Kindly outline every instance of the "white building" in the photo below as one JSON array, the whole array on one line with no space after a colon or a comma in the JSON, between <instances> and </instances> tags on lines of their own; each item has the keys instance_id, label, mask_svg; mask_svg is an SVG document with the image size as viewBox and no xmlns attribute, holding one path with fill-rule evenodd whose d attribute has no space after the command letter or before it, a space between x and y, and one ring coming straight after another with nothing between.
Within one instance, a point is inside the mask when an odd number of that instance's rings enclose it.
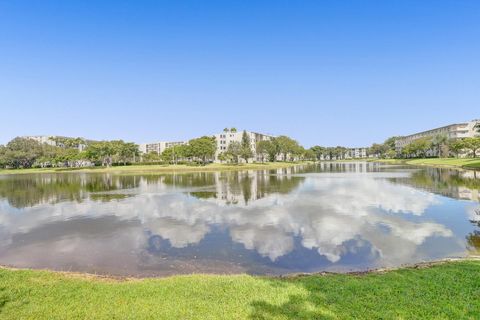
<instances>
[{"instance_id":1,"label":"white building","mask_svg":"<svg viewBox=\"0 0 480 320\"><path fill-rule=\"evenodd\" d=\"M188 142L184 141L178 141L170 142L160 141L162 142L147 143L139 144L139 151L144 154L149 154L147 153L155 152L160 155L161 154L162 154L165 149L175 146L188 144Z\"/></svg>"},{"instance_id":2,"label":"white building","mask_svg":"<svg viewBox=\"0 0 480 320\"><path fill-rule=\"evenodd\" d=\"M215 161L219 162L218 156L228 150L228 146L233 142L242 143L243 131L239 131L227 129L220 133L215 135L217 145L217 149L215 155ZM257 161L262 161L262 155L257 154L256 149L257 142L261 141L270 140L275 136L247 131L246 132L250 140L251 149L253 153L253 158L250 160Z\"/></svg>"},{"instance_id":3,"label":"white building","mask_svg":"<svg viewBox=\"0 0 480 320\"><path fill-rule=\"evenodd\" d=\"M41 144L45 144L53 146L56 146L56 142L52 139L54 137L50 136L24 136L21 138L33 140Z\"/></svg>"},{"instance_id":4,"label":"white building","mask_svg":"<svg viewBox=\"0 0 480 320\"><path fill-rule=\"evenodd\" d=\"M356 148L348 148L348 149L345 155L345 159L356 159L367 158L368 156L368 148L363 147L360 147Z\"/></svg>"},{"instance_id":5,"label":"white building","mask_svg":"<svg viewBox=\"0 0 480 320\"><path fill-rule=\"evenodd\" d=\"M65 145L61 143L57 143L56 139L60 140L65 139L76 139L71 137L57 136L50 136L40 135L38 136L24 136L21 138L33 140L41 144L46 144L51 146L55 146L65 148ZM80 152L84 150L86 148L86 144L79 144L77 148ZM88 140L82 139L86 142Z\"/></svg>"},{"instance_id":6,"label":"white building","mask_svg":"<svg viewBox=\"0 0 480 320\"><path fill-rule=\"evenodd\" d=\"M454 139L472 137L480 135L478 131L480 128L480 120L476 119L465 123L453 124L413 134L399 138L395 142L396 153L400 154L403 148L415 140L422 138L432 138L439 135L445 136L448 139Z\"/></svg>"}]
</instances>

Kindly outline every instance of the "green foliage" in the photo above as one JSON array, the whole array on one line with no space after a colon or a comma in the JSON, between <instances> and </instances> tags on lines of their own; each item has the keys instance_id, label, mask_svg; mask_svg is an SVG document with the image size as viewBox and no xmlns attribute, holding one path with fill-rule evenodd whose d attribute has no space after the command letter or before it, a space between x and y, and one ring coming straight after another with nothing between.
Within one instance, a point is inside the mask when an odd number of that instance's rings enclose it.
<instances>
[{"instance_id":1,"label":"green foliage","mask_svg":"<svg viewBox=\"0 0 480 320\"><path fill-rule=\"evenodd\" d=\"M121 163L125 164L130 161L134 162L138 156L138 146L133 143L126 143L121 140L115 140L111 141L105 141L95 142L91 144L87 147L85 151L86 157L90 160L94 162L100 163L104 166L110 166L114 163Z\"/></svg>"},{"instance_id":2,"label":"green foliage","mask_svg":"<svg viewBox=\"0 0 480 320\"><path fill-rule=\"evenodd\" d=\"M321 160L326 154L326 148L317 145L310 148L310 149L315 155L316 160Z\"/></svg>"},{"instance_id":3,"label":"green foliage","mask_svg":"<svg viewBox=\"0 0 480 320\"><path fill-rule=\"evenodd\" d=\"M162 161L162 159L163 157L156 152L154 151L147 153L142 155L142 161L145 162L157 162Z\"/></svg>"},{"instance_id":4,"label":"green foliage","mask_svg":"<svg viewBox=\"0 0 480 320\"><path fill-rule=\"evenodd\" d=\"M290 156L298 154L300 150L300 146L297 141L294 140L286 136L280 136L276 138L275 137L275 142L278 146L278 150L280 154L281 154L284 161L287 161L287 158L290 153Z\"/></svg>"},{"instance_id":5,"label":"green foliage","mask_svg":"<svg viewBox=\"0 0 480 320\"><path fill-rule=\"evenodd\" d=\"M464 144L465 148L471 151L474 158L476 157L477 152L480 148L480 137L469 137L471 138L467 138L463 139Z\"/></svg>"},{"instance_id":6,"label":"green foliage","mask_svg":"<svg viewBox=\"0 0 480 320\"><path fill-rule=\"evenodd\" d=\"M392 136L394 137L390 137L380 144L378 143L374 143L368 150L368 154L373 155L380 158L393 158L397 155L396 150L395 143L397 139L402 138L399 136Z\"/></svg>"},{"instance_id":7,"label":"green foliage","mask_svg":"<svg viewBox=\"0 0 480 320\"><path fill-rule=\"evenodd\" d=\"M376 156L380 158L383 158L388 150L389 150L389 147L387 145L383 144L374 143L369 149L369 154L375 155Z\"/></svg>"},{"instance_id":8,"label":"green foliage","mask_svg":"<svg viewBox=\"0 0 480 320\"><path fill-rule=\"evenodd\" d=\"M193 156L192 149L190 145L178 145L165 149L162 153L161 158L165 161L172 163L178 163L179 160L184 161L189 160Z\"/></svg>"},{"instance_id":9,"label":"green foliage","mask_svg":"<svg viewBox=\"0 0 480 320\"><path fill-rule=\"evenodd\" d=\"M425 158L428 151L432 149L433 145L431 139L425 138L421 138L413 141L402 149L402 152L405 157L415 157L419 156Z\"/></svg>"},{"instance_id":10,"label":"green foliage","mask_svg":"<svg viewBox=\"0 0 480 320\"><path fill-rule=\"evenodd\" d=\"M209 161L213 159L216 149L216 141L214 137L203 136L199 138L190 140L189 143L189 150L192 157L197 158L202 160L203 164L205 164Z\"/></svg>"},{"instance_id":11,"label":"green foliage","mask_svg":"<svg viewBox=\"0 0 480 320\"><path fill-rule=\"evenodd\" d=\"M318 160L317 155L311 148L304 151L302 155L303 159L308 160Z\"/></svg>"},{"instance_id":12,"label":"green foliage","mask_svg":"<svg viewBox=\"0 0 480 320\"><path fill-rule=\"evenodd\" d=\"M253 152L251 148L251 142L249 137L246 131L244 129L242 136L241 148L241 152L240 156L246 161L244 162L248 162L248 158L249 159L253 157Z\"/></svg>"},{"instance_id":13,"label":"green foliage","mask_svg":"<svg viewBox=\"0 0 480 320\"><path fill-rule=\"evenodd\" d=\"M479 261L462 261L435 265L428 268L410 268L386 272L360 275L330 274L281 278L240 275L199 275L175 276L162 279L120 280L86 277L43 271L0 269L0 310L2 319L208 319L412 319L477 319L480 312L480 288L478 284L480 265Z\"/></svg>"},{"instance_id":14,"label":"green foliage","mask_svg":"<svg viewBox=\"0 0 480 320\"><path fill-rule=\"evenodd\" d=\"M86 145L86 141L82 138L78 137L78 138L58 137L50 137L51 140L55 141L56 145L65 148L74 148L78 149L81 145Z\"/></svg>"},{"instance_id":15,"label":"green foliage","mask_svg":"<svg viewBox=\"0 0 480 320\"><path fill-rule=\"evenodd\" d=\"M258 153L264 155L262 154L267 154L268 156L268 160L273 163L276 159L277 154L280 152L279 146L275 138L270 139L272 140L266 140L258 141L256 146L257 152Z\"/></svg>"},{"instance_id":16,"label":"green foliage","mask_svg":"<svg viewBox=\"0 0 480 320\"><path fill-rule=\"evenodd\" d=\"M240 162L239 161L239 157L241 156L242 152L242 144L236 141L232 141L228 146L226 154L229 157L236 163Z\"/></svg>"},{"instance_id":17,"label":"green foliage","mask_svg":"<svg viewBox=\"0 0 480 320\"><path fill-rule=\"evenodd\" d=\"M464 141L461 139L452 139L448 141L448 147L450 151L451 151L458 157L460 152L466 147Z\"/></svg>"}]
</instances>

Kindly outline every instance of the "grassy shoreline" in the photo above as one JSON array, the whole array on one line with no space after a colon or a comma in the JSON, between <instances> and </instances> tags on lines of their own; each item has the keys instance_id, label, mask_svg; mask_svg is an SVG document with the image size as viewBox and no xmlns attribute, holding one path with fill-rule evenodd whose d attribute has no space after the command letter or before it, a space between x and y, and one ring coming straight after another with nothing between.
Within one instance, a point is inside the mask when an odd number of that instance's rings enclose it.
<instances>
[{"instance_id":1,"label":"grassy shoreline","mask_svg":"<svg viewBox=\"0 0 480 320\"><path fill-rule=\"evenodd\" d=\"M134 165L126 166L104 167L70 168L42 168L20 169L0 169L0 175L37 173L67 173L71 172L88 173L107 173L126 174L161 173L201 172L210 171L224 171L247 170L262 170L286 168L302 164L314 163L309 161L301 161L297 162L274 162L260 163L238 164L220 164L214 163L203 166L175 165Z\"/></svg>"},{"instance_id":2,"label":"grassy shoreline","mask_svg":"<svg viewBox=\"0 0 480 320\"><path fill-rule=\"evenodd\" d=\"M425 159L381 159L369 160L372 161L389 164L401 164L419 166L425 166L447 168L454 168L476 170L480 170L480 158L473 159L471 158L464 159L462 158L427 158Z\"/></svg>"},{"instance_id":3,"label":"grassy shoreline","mask_svg":"<svg viewBox=\"0 0 480 320\"><path fill-rule=\"evenodd\" d=\"M355 318L359 319L388 318L474 319L480 312L480 286L478 282L480 271L480 261L464 260L435 264L428 267L406 268L383 272L376 272L359 275L345 274L314 275L279 278L242 275L198 275L178 276L156 279L137 279L117 280L105 278L84 277L49 271L0 269L0 319L62 319L66 318L89 319L300 319L322 318L331 319Z\"/></svg>"}]
</instances>

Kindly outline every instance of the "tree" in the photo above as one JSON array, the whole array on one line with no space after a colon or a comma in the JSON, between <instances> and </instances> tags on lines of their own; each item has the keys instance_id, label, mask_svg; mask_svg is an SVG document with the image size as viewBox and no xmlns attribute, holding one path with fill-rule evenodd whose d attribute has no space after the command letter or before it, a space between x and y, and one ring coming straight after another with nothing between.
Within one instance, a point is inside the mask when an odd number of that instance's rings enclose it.
<instances>
[{"instance_id":1,"label":"tree","mask_svg":"<svg viewBox=\"0 0 480 320\"><path fill-rule=\"evenodd\" d=\"M5 153L6 155L6 150L5 146L1 145L0 146L0 167L3 168L6 166L6 160Z\"/></svg>"},{"instance_id":2,"label":"tree","mask_svg":"<svg viewBox=\"0 0 480 320\"><path fill-rule=\"evenodd\" d=\"M92 161L97 162L101 162L102 166L106 166L108 167L112 165L113 161L113 156L117 153L116 142L114 141L102 141L100 142L96 142L89 145L85 151L88 158Z\"/></svg>"},{"instance_id":3,"label":"tree","mask_svg":"<svg viewBox=\"0 0 480 320\"><path fill-rule=\"evenodd\" d=\"M338 146L334 148L337 160L338 159L345 159L345 155L346 155L348 149L344 147L340 146Z\"/></svg>"},{"instance_id":4,"label":"tree","mask_svg":"<svg viewBox=\"0 0 480 320\"><path fill-rule=\"evenodd\" d=\"M306 160L319 160L317 159L317 155L311 148L309 149L304 150L303 154L303 158Z\"/></svg>"},{"instance_id":5,"label":"tree","mask_svg":"<svg viewBox=\"0 0 480 320\"><path fill-rule=\"evenodd\" d=\"M214 157L216 149L216 142L214 137L203 136L199 138L190 140L189 143L192 157L200 158L203 164L206 164L207 160L211 159Z\"/></svg>"},{"instance_id":6,"label":"tree","mask_svg":"<svg viewBox=\"0 0 480 320\"><path fill-rule=\"evenodd\" d=\"M142 155L142 161L147 162L157 162L162 160L162 158L157 152L153 151L149 153L147 153Z\"/></svg>"},{"instance_id":7,"label":"tree","mask_svg":"<svg viewBox=\"0 0 480 320\"><path fill-rule=\"evenodd\" d=\"M55 141L56 145L60 147L67 148L72 148L79 149L81 145L86 145L86 141L82 138L78 137L78 138L58 137L54 136L56 137L50 137L50 141L51 140Z\"/></svg>"},{"instance_id":8,"label":"tree","mask_svg":"<svg viewBox=\"0 0 480 320\"><path fill-rule=\"evenodd\" d=\"M388 150L385 154L386 157L392 159L396 157L397 153L395 150Z\"/></svg>"},{"instance_id":9,"label":"tree","mask_svg":"<svg viewBox=\"0 0 480 320\"><path fill-rule=\"evenodd\" d=\"M236 163L240 162L239 161L239 157L241 156L242 152L242 144L236 141L232 141L228 146L226 154L231 157L234 161Z\"/></svg>"},{"instance_id":10,"label":"tree","mask_svg":"<svg viewBox=\"0 0 480 320\"><path fill-rule=\"evenodd\" d=\"M281 154L284 161L287 161L287 155L289 154L293 154L297 151L299 146L298 142L286 136L280 136L275 139L275 140L278 145L280 155Z\"/></svg>"},{"instance_id":11,"label":"tree","mask_svg":"<svg viewBox=\"0 0 480 320\"><path fill-rule=\"evenodd\" d=\"M310 148L310 149L315 155L316 160L320 160L324 157L326 150L326 148L319 146L314 146Z\"/></svg>"},{"instance_id":12,"label":"tree","mask_svg":"<svg viewBox=\"0 0 480 320\"><path fill-rule=\"evenodd\" d=\"M118 145L118 154L120 159L123 163L125 166L128 161L130 161L135 162L137 157L139 156L139 152L138 145L137 145L133 143L124 143L122 140Z\"/></svg>"},{"instance_id":13,"label":"tree","mask_svg":"<svg viewBox=\"0 0 480 320\"><path fill-rule=\"evenodd\" d=\"M238 130L234 127L233 127L229 130L233 133L236 133L237 131Z\"/></svg>"},{"instance_id":14,"label":"tree","mask_svg":"<svg viewBox=\"0 0 480 320\"><path fill-rule=\"evenodd\" d=\"M369 149L369 153L377 157L382 158L383 158L387 150L386 146L383 144L374 143Z\"/></svg>"},{"instance_id":15,"label":"tree","mask_svg":"<svg viewBox=\"0 0 480 320\"><path fill-rule=\"evenodd\" d=\"M227 161L231 158L230 157L226 152L223 152L218 155L218 160L223 161Z\"/></svg>"},{"instance_id":16,"label":"tree","mask_svg":"<svg viewBox=\"0 0 480 320\"><path fill-rule=\"evenodd\" d=\"M448 139L449 138L445 135L443 135L439 134L439 135L434 136L431 141L431 144L433 148L437 151L437 156L440 157L441 155L441 147L447 143Z\"/></svg>"},{"instance_id":17,"label":"tree","mask_svg":"<svg viewBox=\"0 0 480 320\"><path fill-rule=\"evenodd\" d=\"M473 154L473 158L476 158L476 154L477 152L480 148L480 137L471 137L463 139L464 140L465 148L470 150Z\"/></svg>"},{"instance_id":18,"label":"tree","mask_svg":"<svg viewBox=\"0 0 480 320\"><path fill-rule=\"evenodd\" d=\"M246 161L244 162L248 162L248 159L253 157L253 153L251 147L251 142L249 137L246 131L244 130L242 135L241 150L241 157Z\"/></svg>"},{"instance_id":19,"label":"tree","mask_svg":"<svg viewBox=\"0 0 480 320\"><path fill-rule=\"evenodd\" d=\"M459 153L464 149L465 149L465 144L463 140L461 139L452 139L448 141L448 146L450 151L451 151L455 154L457 158L459 157Z\"/></svg>"},{"instance_id":20,"label":"tree","mask_svg":"<svg viewBox=\"0 0 480 320\"><path fill-rule=\"evenodd\" d=\"M164 161L171 163L175 163L176 161L174 149L173 147L168 147L170 148L167 148L161 153L160 158Z\"/></svg>"},{"instance_id":21,"label":"tree","mask_svg":"<svg viewBox=\"0 0 480 320\"><path fill-rule=\"evenodd\" d=\"M277 143L275 138L271 138L273 139L258 141L257 144L257 154L261 154L263 159L264 154L268 154L268 161L273 162L276 160L276 157L279 152L279 147Z\"/></svg>"},{"instance_id":22,"label":"tree","mask_svg":"<svg viewBox=\"0 0 480 320\"><path fill-rule=\"evenodd\" d=\"M388 150L392 150L395 151L396 149L396 140L402 137L400 136L392 136L385 140L383 144L384 146L385 154Z\"/></svg>"},{"instance_id":23,"label":"tree","mask_svg":"<svg viewBox=\"0 0 480 320\"><path fill-rule=\"evenodd\" d=\"M421 138L413 141L408 145L410 150L410 154L418 155L419 154L424 158L426 157L428 150L432 150L432 143L430 139L426 138Z\"/></svg>"},{"instance_id":24,"label":"tree","mask_svg":"<svg viewBox=\"0 0 480 320\"><path fill-rule=\"evenodd\" d=\"M6 145L6 149L4 152L4 163L8 166L15 168L29 168L35 163L36 159L42 156L42 145L35 140L17 137L12 140Z\"/></svg>"}]
</instances>

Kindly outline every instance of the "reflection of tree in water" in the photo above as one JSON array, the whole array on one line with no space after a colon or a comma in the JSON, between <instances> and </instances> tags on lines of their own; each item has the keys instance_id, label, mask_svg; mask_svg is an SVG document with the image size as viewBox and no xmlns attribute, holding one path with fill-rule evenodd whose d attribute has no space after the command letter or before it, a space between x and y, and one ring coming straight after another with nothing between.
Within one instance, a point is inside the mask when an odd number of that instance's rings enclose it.
<instances>
[{"instance_id":1,"label":"reflection of tree in water","mask_svg":"<svg viewBox=\"0 0 480 320\"><path fill-rule=\"evenodd\" d=\"M479 200L480 180L480 174L474 171L464 171L441 168L427 168L414 172L409 178L393 178L392 181L413 186L419 188L435 193L458 199Z\"/></svg>"},{"instance_id":2,"label":"reflection of tree in water","mask_svg":"<svg viewBox=\"0 0 480 320\"><path fill-rule=\"evenodd\" d=\"M480 254L480 230L476 230L472 232L466 237L466 238L468 246L470 251L476 254ZM480 228L480 208L478 208L474 210L475 219L470 220L470 222Z\"/></svg>"},{"instance_id":3,"label":"reflection of tree in water","mask_svg":"<svg viewBox=\"0 0 480 320\"><path fill-rule=\"evenodd\" d=\"M215 178L213 173L209 172L197 172L195 173L169 174L167 175L157 177L157 184L159 180L168 185L182 187L182 188L201 187L211 186L215 185ZM150 180L153 181L153 179Z\"/></svg>"},{"instance_id":4,"label":"reflection of tree in water","mask_svg":"<svg viewBox=\"0 0 480 320\"><path fill-rule=\"evenodd\" d=\"M468 246L470 251L473 253L478 254L480 254L480 231L476 230L475 230L466 237Z\"/></svg>"},{"instance_id":5,"label":"reflection of tree in water","mask_svg":"<svg viewBox=\"0 0 480 320\"><path fill-rule=\"evenodd\" d=\"M139 178L131 176L94 175L64 174L41 174L39 175L29 175L13 176L0 179L0 198L6 198L12 207L19 208L29 207L43 203L57 203L63 201L73 201L80 202L87 197L88 193L93 192L102 192L122 189L133 188L139 186ZM100 197L92 197L96 200L101 198L104 202L107 199Z\"/></svg>"},{"instance_id":6,"label":"reflection of tree in water","mask_svg":"<svg viewBox=\"0 0 480 320\"><path fill-rule=\"evenodd\" d=\"M479 193L480 187L480 173L473 171L465 171L442 168L425 168L412 174L409 178L399 178L391 179L395 182L412 185L417 188L421 188L434 193L457 199L464 199L476 201L480 201ZM480 253L480 231L476 230L466 236L468 249L476 254ZM473 211L477 218L469 221L480 228L480 208Z\"/></svg>"},{"instance_id":7,"label":"reflection of tree in water","mask_svg":"<svg viewBox=\"0 0 480 320\"><path fill-rule=\"evenodd\" d=\"M23 176L16 176L8 177L4 179L0 179L0 197L6 198L11 206L17 208L31 207L38 204L47 202L54 203L67 200L74 201L81 201L82 197L82 185L80 180L74 177L61 175L57 176L53 175L41 175L29 176L25 175Z\"/></svg>"}]
</instances>

